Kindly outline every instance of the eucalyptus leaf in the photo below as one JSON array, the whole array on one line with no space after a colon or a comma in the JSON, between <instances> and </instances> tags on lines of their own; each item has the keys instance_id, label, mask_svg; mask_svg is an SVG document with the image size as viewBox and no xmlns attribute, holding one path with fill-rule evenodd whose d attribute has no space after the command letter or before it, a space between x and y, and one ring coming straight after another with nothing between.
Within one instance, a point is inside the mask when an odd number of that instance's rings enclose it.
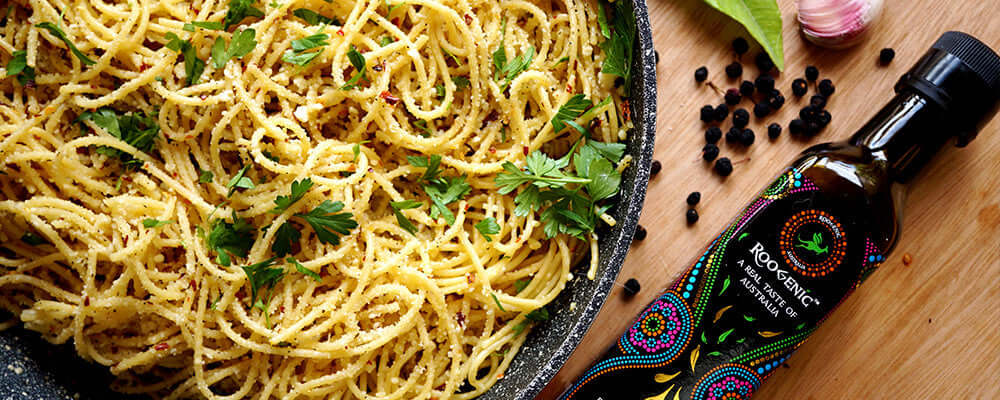
<instances>
[{"instance_id":1,"label":"eucalyptus leaf","mask_svg":"<svg viewBox=\"0 0 1000 400\"><path fill-rule=\"evenodd\" d=\"M784 66L783 57L782 24L780 10L775 0L703 0L709 5L732 18L744 26L749 33L763 48L767 52L778 69L783 70Z\"/></svg>"}]
</instances>

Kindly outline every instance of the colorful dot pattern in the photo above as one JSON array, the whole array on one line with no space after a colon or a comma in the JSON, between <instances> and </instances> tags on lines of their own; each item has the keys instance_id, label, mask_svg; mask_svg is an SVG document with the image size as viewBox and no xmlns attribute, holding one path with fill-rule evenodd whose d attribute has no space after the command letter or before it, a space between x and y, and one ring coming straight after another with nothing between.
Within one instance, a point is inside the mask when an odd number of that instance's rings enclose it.
<instances>
[{"instance_id":1,"label":"colorful dot pattern","mask_svg":"<svg viewBox=\"0 0 1000 400\"><path fill-rule=\"evenodd\" d=\"M761 377L754 371L744 366L737 364L724 364L713 369L699 380L691 394L692 400L745 400L750 399L754 392L760 387Z\"/></svg>"},{"instance_id":2,"label":"colorful dot pattern","mask_svg":"<svg viewBox=\"0 0 1000 400\"><path fill-rule=\"evenodd\" d=\"M635 354L663 352L669 354L678 354L687 343L691 336L692 324L691 316L687 306L674 292L667 292L648 307L639 317L620 340L620 350L626 354Z\"/></svg>"},{"instance_id":3,"label":"colorful dot pattern","mask_svg":"<svg viewBox=\"0 0 1000 400\"><path fill-rule=\"evenodd\" d=\"M824 276L833 271L840 265L846 255L847 247L846 233L841 225L832 215L820 210L805 210L796 214L786 222L779 236L779 247L786 264L800 274L813 278ZM821 261L816 263L811 263L800 258L798 259L799 263L794 263L791 259L794 255L794 251L798 238L799 229L803 226L810 223L823 224L822 218L832 221L836 228L841 234L841 238L833 238L828 246L830 254ZM801 268L800 264L806 268Z\"/></svg>"}]
</instances>

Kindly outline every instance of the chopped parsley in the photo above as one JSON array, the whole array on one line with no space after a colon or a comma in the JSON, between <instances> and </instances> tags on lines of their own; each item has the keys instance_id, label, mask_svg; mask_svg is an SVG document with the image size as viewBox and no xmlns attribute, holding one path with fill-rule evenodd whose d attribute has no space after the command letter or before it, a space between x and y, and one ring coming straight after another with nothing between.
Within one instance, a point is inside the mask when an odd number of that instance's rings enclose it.
<instances>
[{"instance_id":1,"label":"chopped parsley","mask_svg":"<svg viewBox=\"0 0 1000 400\"><path fill-rule=\"evenodd\" d=\"M43 23L36 24L35 27L44 29L50 32L54 36L59 39L69 48L70 52L80 60L84 65L93 65L97 63L89 58L76 47L69 39L63 30L57 25L50 22L41 22Z\"/></svg>"},{"instance_id":2,"label":"chopped parsley","mask_svg":"<svg viewBox=\"0 0 1000 400\"><path fill-rule=\"evenodd\" d=\"M26 56L27 52L24 50L13 51L12 57L6 67L6 77L17 75L17 79L21 86L26 86L35 81L35 69L27 65Z\"/></svg>"},{"instance_id":3,"label":"chopped parsley","mask_svg":"<svg viewBox=\"0 0 1000 400\"><path fill-rule=\"evenodd\" d=\"M500 233L500 226L493 217L489 217L484 219L478 223L474 225L475 227L489 243L492 241L491 235L494 235Z\"/></svg>"},{"instance_id":4,"label":"chopped parsley","mask_svg":"<svg viewBox=\"0 0 1000 400\"><path fill-rule=\"evenodd\" d=\"M287 62L300 66L304 66L320 55L324 51L306 52L309 50L324 47L328 45L329 35L324 33L319 33L300 39L291 41L292 48L285 52L282 59Z\"/></svg>"},{"instance_id":5,"label":"chopped parsley","mask_svg":"<svg viewBox=\"0 0 1000 400\"><path fill-rule=\"evenodd\" d=\"M531 280L532 279L522 279L515 281L513 286L517 294L521 292L530 284Z\"/></svg>"},{"instance_id":6,"label":"chopped parsley","mask_svg":"<svg viewBox=\"0 0 1000 400\"><path fill-rule=\"evenodd\" d=\"M504 44L504 39L506 28L506 19L502 21L501 36L501 41L499 47L492 55L495 70L494 75L494 80L504 80L500 90L506 90L514 78L521 73L527 70L533 60L535 53L534 47L530 46L525 52L508 61Z\"/></svg>"},{"instance_id":7,"label":"chopped parsley","mask_svg":"<svg viewBox=\"0 0 1000 400\"><path fill-rule=\"evenodd\" d=\"M130 145L140 151L148 153L154 149L160 128L153 118L142 113L128 112L119 115L117 111L108 107L103 107L95 111L87 111L80 114L77 120L82 121L89 120L112 136ZM96 151L111 158L118 158L126 168L138 168L144 165L142 161L134 158L131 154L108 146L99 146Z\"/></svg>"},{"instance_id":8,"label":"chopped parsley","mask_svg":"<svg viewBox=\"0 0 1000 400\"><path fill-rule=\"evenodd\" d=\"M456 91L460 91L471 86L471 83L468 77L462 76L456 76L451 79L456 86ZM437 84L435 87L437 94L437 98L445 98L445 84Z\"/></svg>"},{"instance_id":9,"label":"chopped parsley","mask_svg":"<svg viewBox=\"0 0 1000 400\"><path fill-rule=\"evenodd\" d=\"M301 231L290 221L285 221L278 229L275 234L275 238L272 244L271 249L278 258L292 253L292 246L301 239Z\"/></svg>"},{"instance_id":10,"label":"chopped parsley","mask_svg":"<svg viewBox=\"0 0 1000 400\"><path fill-rule=\"evenodd\" d=\"M210 231L206 240L207 246L216 253L216 262L221 265L226 266L231 265L231 256L246 257L253 244L254 237L256 229L246 219L238 218L234 210L232 214L232 223L228 222L223 219L216 219L212 222Z\"/></svg>"},{"instance_id":11,"label":"chopped parsley","mask_svg":"<svg viewBox=\"0 0 1000 400\"><path fill-rule=\"evenodd\" d=\"M177 35L172 32L167 32L165 38L169 41L166 45L167 48L182 54L184 58L185 72L188 85L193 85L197 83L205 68L205 61L197 57L197 51L189 40L181 40Z\"/></svg>"},{"instance_id":12,"label":"chopped parsley","mask_svg":"<svg viewBox=\"0 0 1000 400\"><path fill-rule=\"evenodd\" d=\"M383 36L380 40L379 44L380 44L381 47L384 47L394 42L394 41L391 37L387 36Z\"/></svg>"},{"instance_id":13,"label":"chopped parsley","mask_svg":"<svg viewBox=\"0 0 1000 400\"><path fill-rule=\"evenodd\" d=\"M611 22L610 37L600 45L605 55L602 65L602 73L619 76L625 80L625 87L631 87L631 70L633 58L633 46L636 36L636 26L633 13L628 10L628 5L623 2L615 1L613 5L614 17Z\"/></svg>"},{"instance_id":14,"label":"chopped parsley","mask_svg":"<svg viewBox=\"0 0 1000 400\"><path fill-rule=\"evenodd\" d=\"M299 262L293 257L286 258L286 262L293 264L298 272L303 274L313 279L317 282L322 282L322 277L317 273L307 268Z\"/></svg>"},{"instance_id":15,"label":"chopped parsley","mask_svg":"<svg viewBox=\"0 0 1000 400\"><path fill-rule=\"evenodd\" d=\"M275 214L280 214L284 212L296 202L302 199L313 185L311 178L306 178L300 181L294 181L291 185L291 194L288 196L278 196L273 202L277 205L268 213Z\"/></svg>"},{"instance_id":16,"label":"chopped parsley","mask_svg":"<svg viewBox=\"0 0 1000 400\"><path fill-rule=\"evenodd\" d=\"M238 188L247 189L253 189L255 186L253 182L250 178L245 176L246 173L251 166L247 164L228 182L226 186L228 190L227 197L231 197L235 192Z\"/></svg>"},{"instance_id":17,"label":"chopped parsley","mask_svg":"<svg viewBox=\"0 0 1000 400\"><path fill-rule=\"evenodd\" d=\"M334 202L326 200L318 206L307 213L299 213L294 215L303 219L312 227L321 242L336 245L340 245L340 237L337 235L348 235L350 231L358 226L357 222L353 218L353 214L348 212L338 213L344 208L344 204L340 201Z\"/></svg>"},{"instance_id":18,"label":"chopped parsley","mask_svg":"<svg viewBox=\"0 0 1000 400\"><path fill-rule=\"evenodd\" d=\"M344 90L349 90L357 86L357 84L360 80L365 78L366 70L366 59L352 44L347 54L349 60L356 72L354 76L349 80L345 84L341 89Z\"/></svg>"},{"instance_id":19,"label":"chopped parsley","mask_svg":"<svg viewBox=\"0 0 1000 400\"><path fill-rule=\"evenodd\" d=\"M341 22L336 18L329 18L309 9L299 8L293 11L293 15L303 20L310 25L318 25L322 24L329 25L341 25Z\"/></svg>"},{"instance_id":20,"label":"chopped parsley","mask_svg":"<svg viewBox=\"0 0 1000 400\"><path fill-rule=\"evenodd\" d=\"M591 101L587 99L584 94L576 94L569 99L566 103L559 108L556 114L551 120L554 133L559 133L566 127L567 123L573 121L593 105Z\"/></svg>"},{"instance_id":21,"label":"chopped parsley","mask_svg":"<svg viewBox=\"0 0 1000 400\"><path fill-rule=\"evenodd\" d=\"M194 21L190 23L185 23L182 29L189 32L194 32L196 27L205 29L214 30L224 30L224 25L220 22L198 21Z\"/></svg>"},{"instance_id":22,"label":"chopped parsley","mask_svg":"<svg viewBox=\"0 0 1000 400\"><path fill-rule=\"evenodd\" d=\"M222 69L230 59L234 58L239 59L252 51L257 44L255 37L255 29L245 29L233 34L232 39L228 47L226 46L225 41L222 37L217 37L211 50L211 55L213 66L217 69Z\"/></svg>"},{"instance_id":23,"label":"chopped parsley","mask_svg":"<svg viewBox=\"0 0 1000 400\"><path fill-rule=\"evenodd\" d=\"M200 170L198 179L199 183L203 183L203 184L212 182L214 178L214 174L212 171L206 170Z\"/></svg>"},{"instance_id":24,"label":"chopped parsley","mask_svg":"<svg viewBox=\"0 0 1000 400\"><path fill-rule=\"evenodd\" d=\"M448 209L447 205L460 200L471 191L471 186L465 182L466 176L450 177L440 177L440 168L441 155L434 155L428 158L410 156L406 157L410 164L416 167L421 167L426 169L420 180L425 192L431 198L431 218L443 217L449 225L455 224L455 215Z\"/></svg>"},{"instance_id":25,"label":"chopped parsley","mask_svg":"<svg viewBox=\"0 0 1000 400\"><path fill-rule=\"evenodd\" d=\"M519 335L521 333L531 324L539 322L546 321L550 319L550 315L548 311L544 307L535 310L525 315L525 319L520 323L513 328L515 335Z\"/></svg>"},{"instance_id":26,"label":"chopped parsley","mask_svg":"<svg viewBox=\"0 0 1000 400\"><path fill-rule=\"evenodd\" d=\"M238 24L248 17L255 17L259 18L264 16L263 11L252 6L256 2L253 0L231 0L223 22L223 30L227 30L232 26Z\"/></svg>"},{"instance_id":27,"label":"chopped parsley","mask_svg":"<svg viewBox=\"0 0 1000 400\"><path fill-rule=\"evenodd\" d=\"M142 225L146 228L158 228L175 222L176 221L170 220L163 221L151 218L147 218L142 221Z\"/></svg>"},{"instance_id":28,"label":"chopped parsley","mask_svg":"<svg viewBox=\"0 0 1000 400\"><path fill-rule=\"evenodd\" d=\"M397 220L397 222L401 227L412 235L415 235L418 229L401 211L407 209L413 209L421 207L424 203L414 200L403 200L405 201L390 202L390 205L393 210Z\"/></svg>"},{"instance_id":29,"label":"chopped parsley","mask_svg":"<svg viewBox=\"0 0 1000 400\"><path fill-rule=\"evenodd\" d=\"M495 293L490 293L497 306L501 311L506 312L507 310L503 307Z\"/></svg>"},{"instance_id":30,"label":"chopped parsley","mask_svg":"<svg viewBox=\"0 0 1000 400\"><path fill-rule=\"evenodd\" d=\"M274 287L285 277L285 271L280 268L272 268L276 259L273 257L259 263L241 267L246 274L251 287L251 303L253 307L261 310L264 315L269 330L271 326L269 319L269 307ZM265 297L262 293L265 289L268 293Z\"/></svg>"},{"instance_id":31,"label":"chopped parsley","mask_svg":"<svg viewBox=\"0 0 1000 400\"><path fill-rule=\"evenodd\" d=\"M25 232L20 239L24 243L32 246L36 246L50 243L46 239L32 232Z\"/></svg>"}]
</instances>

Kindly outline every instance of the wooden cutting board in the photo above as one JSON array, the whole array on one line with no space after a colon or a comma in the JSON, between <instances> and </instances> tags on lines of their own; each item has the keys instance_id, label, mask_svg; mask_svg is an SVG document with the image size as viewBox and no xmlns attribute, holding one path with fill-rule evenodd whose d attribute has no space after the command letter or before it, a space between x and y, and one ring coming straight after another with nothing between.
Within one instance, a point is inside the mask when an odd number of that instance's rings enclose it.
<instances>
[{"instance_id":1,"label":"wooden cutting board","mask_svg":"<svg viewBox=\"0 0 1000 400\"><path fill-rule=\"evenodd\" d=\"M722 144L722 154L737 162L733 175L723 181L713 174L700 157L704 128L697 115L701 105L722 103L721 95L693 80L693 71L704 64L710 71L709 80L723 90L737 85L725 76L724 67L735 59L729 41L741 35L749 38L740 26L697 0L648 0L655 44L659 54L656 159L662 163L662 171L651 180L640 223L649 231L645 241L634 243L613 292L583 342L539 399L554 399L614 341L644 306L661 292L752 197L800 151L811 144L847 138L892 96L892 85L945 30L962 30L1000 50L1000 7L995 0L886 0L882 16L865 42L847 51L830 51L810 45L799 35L794 0L779 0L784 24L785 72L776 80L789 101L769 122L780 122L787 129L777 141L767 140L765 125L751 118L757 141L747 152ZM1000 399L1000 123L1000 115L982 130L978 139L965 149L946 148L910 187L905 200L902 239L888 261L838 309L757 394L754 399ZM834 122L810 144L790 138L786 125L804 104L790 93L791 80L802 76L805 65L818 65L822 78L832 78L837 88L828 105ZM693 191L701 191L700 219L693 227L685 224L686 196ZM630 299L624 295L620 284L633 277L642 284L642 292ZM897 57L887 68L877 65L878 51L884 47L894 47ZM757 76L752 57L758 50L754 47L744 59L744 78ZM908 266L901 261L905 253L913 258Z\"/></svg>"}]
</instances>

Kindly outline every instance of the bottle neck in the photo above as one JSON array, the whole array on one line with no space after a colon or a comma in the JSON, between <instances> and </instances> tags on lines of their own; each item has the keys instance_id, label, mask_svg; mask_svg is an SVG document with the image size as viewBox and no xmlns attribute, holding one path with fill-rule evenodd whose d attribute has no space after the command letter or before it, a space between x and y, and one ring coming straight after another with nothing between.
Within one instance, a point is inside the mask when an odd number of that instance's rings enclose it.
<instances>
[{"instance_id":1,"label":"bottle neck","mask_svg":"<svg viewBox=\"0 0 1000 400\"><path fill-rule=\"evenodd\" d=\"M944 146L953 135L948 132L943 110L937 105L916 92L905 90L898 94L848 141L853 145L866 148L877 158L886 161L891 179L897 182L906 183Z\"/></svg>"}]
</instances>

